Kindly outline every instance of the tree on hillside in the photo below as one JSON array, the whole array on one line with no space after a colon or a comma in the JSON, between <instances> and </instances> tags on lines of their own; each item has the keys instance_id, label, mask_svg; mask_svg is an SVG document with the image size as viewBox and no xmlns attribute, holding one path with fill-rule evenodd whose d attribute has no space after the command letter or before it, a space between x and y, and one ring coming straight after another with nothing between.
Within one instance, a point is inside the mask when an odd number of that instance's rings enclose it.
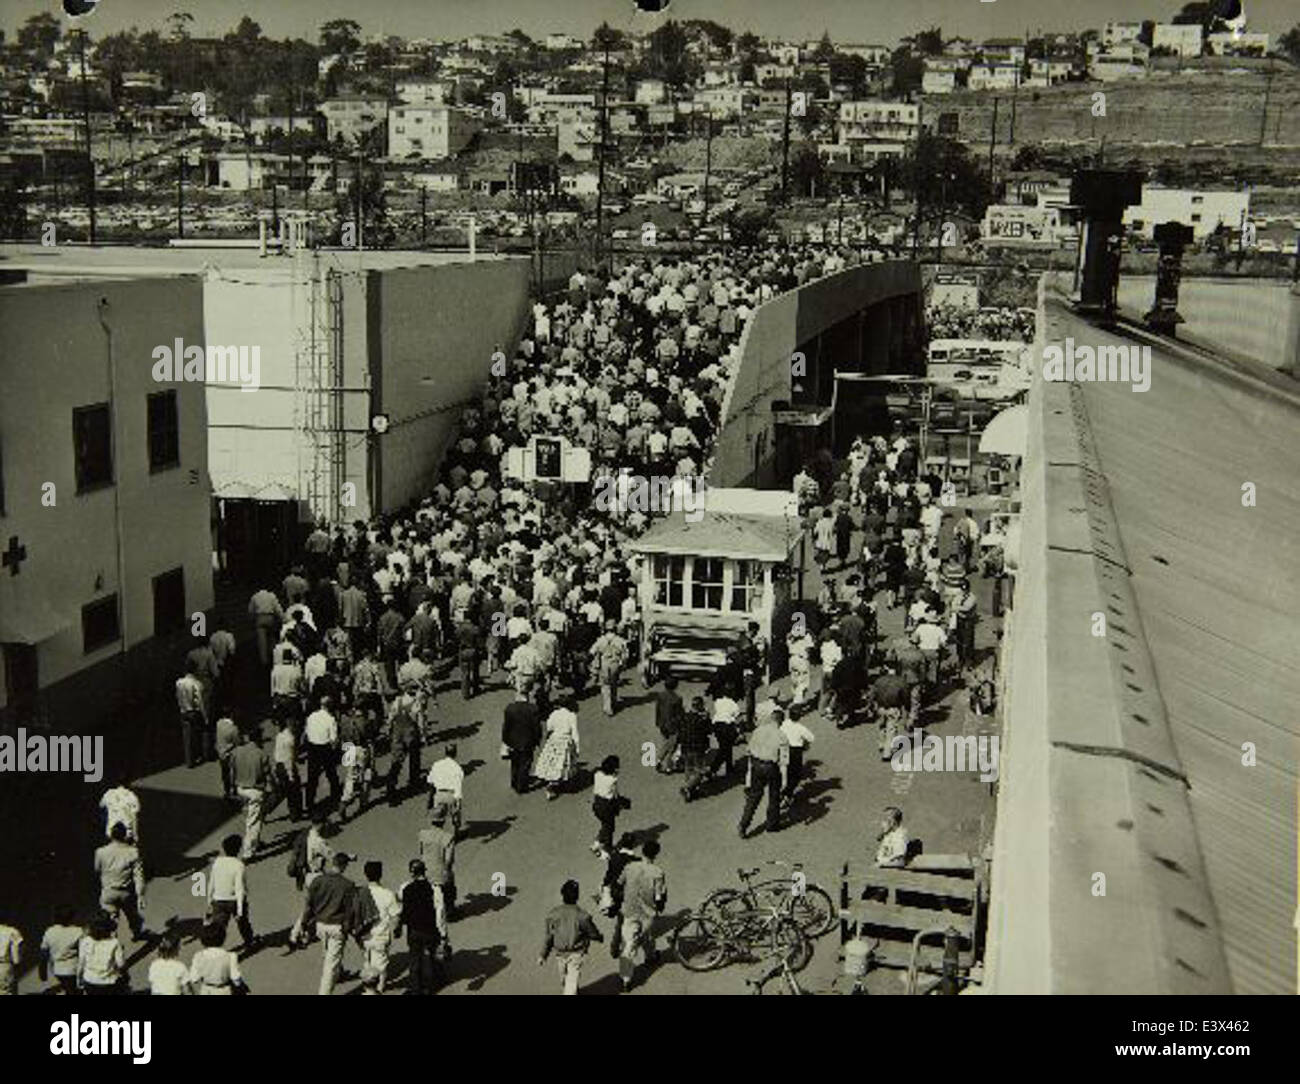
<instances>
[{"instance_id":1,"label":"tree on hillside","mask_svg":"<svg viewBox=\"0 0 1300 1084\"><path fill-rule=\"evenodd\" d=\"M920 89L924 68L924 60L916 55L906 46L901 46L892 53L890 62L891 74L891 93L897 97L903 97L911 94Z\"/></svg>"},{"instance_id":2,"label":"tree on hillside","mask_svg":"<svg viewBox=\"0 0 1300 1084\"><path fill-rule=\"evenodd\" d=\"M835 54L835 49L829 35L828 31L824 31L822 36L817 46L812 55L812 59L818 63L829 63L833 58Z\"/></svg>"},{"instance_id":3,"label":"tree on hillside","mask_svg":"<svg viewBox=\"0 0 1300 1084\"><path fill-rule=\"evenodd\" d=\"M944 43L941 29L935 25L917 34L915 39L917 51L924 56L937 56L943 53Z\"/></svg>"},{"instance_id":4,"label":"tree on hillside","mask_svg":"<svg viewBox=\"0 0 1300 1084\"><path fill-rule=\"evenodd\" d=\"M194 21L193 15L187 12L175 12L166 21L170 31L170 40L175 41L181 41L187 39L191 36L191 27Z\"/></svg>"},{"instance_id":5,"label":"tree on hillside","mask_svg":"<svg viewBox=\"0 0 1300 1084\"><path fill-rule=\"evenodd\" d=\"M361 24L349 19L334 19L322 24L319 33L322 49L329 54L350 54L356 51L360 44Z\"/></svg>"},{"instance_id":6,"label":"tree on hillside","mask_svg":"<svg viewBox=\"0 0 1300 1084\"><path fill-rule=\"evenodd\" d=\"M1150 48L1153 43L1155 21L1147 19L1142 21L1138 39L1143 44Z\"/></svg>"},{"instance_id":7,"label":"tree on hillside","mask_svg":"<svg viewBox=\"0 0 1300 1084\"><path fill-rule=\"evenodd\" d=\"M61 28L57 19L47 11L28 18L19 29L17 35L17 44L19 49L26 54L47 58L51 56L61 35Z\"/></svg>"},{"instance_id":8,"label":"tree on hillside","mask_svg":"<svg viewBox=\"0 0 1300 1084\"><path fill-rule=\"evenodd\" d=\"M610 27L607 22L602 22L593 34L591 43L594 51L603 52L607 47L610 52L618 52L627 48L627 38L624 31Z\"/></svg>"},{"instance_id":9,"label":"tree on hillside","mask_svg":"<svg viewBox=\"0 0 1300 1084\"><path fill-rule=\"evenodd\" d=\"M865 97L869 80L866 61L863 57L852 54L836 54L830 64L830 81L832 85L840 84L849 86L851 95L855 100Z\"/></svg>"},{"instance_id":10,"label":"tree on hillside","mask_svg":"<svg viewBox=\"0 0 1300 1084\"><path fill-rule=\"evenodd\" d=\"M926 207L937 208L941 200L950 208L960 208L973 218L981 218L991 198L988 179L964 144L952 139L934 135L923 131L905 155L899 170L899 179L905 188L918 195Z\"/></svg>"},{"instance_id":11,"label":"tree on hillside","mask_svg":"<svg viewBox=\"0 0 1300 1084\"><path fill-rule=\"evenodd\" d=\"M1279 37L1277 44L1281 52L1295 63L1300 64L1300 23Z\"/></svg>"},{"instance_id":12,"label":"tree on hillside","mask_svg":"<svg viewBox=\"0 0 1300 1084\"><path fill-rule=\"evenodd\" d=\"M710 48L714 50L723 51L730 49L734 36L732 30L710 19L688 20L683 24L691 31L702 34L707 38Z\"/></svg>"}]
</instances>

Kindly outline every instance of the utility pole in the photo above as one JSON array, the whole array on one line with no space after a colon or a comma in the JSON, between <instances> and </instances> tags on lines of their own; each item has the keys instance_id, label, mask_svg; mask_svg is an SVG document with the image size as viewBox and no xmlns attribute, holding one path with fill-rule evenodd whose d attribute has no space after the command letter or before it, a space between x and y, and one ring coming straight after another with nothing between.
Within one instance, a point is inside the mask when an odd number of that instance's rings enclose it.
<instances>
[{"instance_id":1,"label":"utility pole","mask_svg":"<svg viewBox=\"0 0 1300 1084\"><path fill-rule=\"evenodd\" d=\"M176 177L177 193L178 237L184 240L184 191L183 186L185 162L184 153L177 153L177 173Z\"/></svg>"},{"instance_id":2,"label":"utility pole","mask_svg":"<svg viewBox=\"0 0 1300 1084\"><path fill-rule=\"evenodd\" d=\"M992 119L990 132L989 155L989 174L990 196L994 195L993 189L994 183L994 150L995 146L999 99L994 96Z\"/></svg>"},{"instance_id":3,"label":"utility pole","mask_svg":"<svg viewBox=\"0 0 1300 1084\"><path fill-rule=\"evenodd\" d=\"M427 186L421 185L420 193L421 239L422 244L426 243L427 231Z\"/></svg>"},{"instance_id":4,"label":"utility pole","mask_svg":"<svg viewBox=\"0 0 1300 1084\"><path fill-rule=\"evenodd\" d=\"M609 42L606 36L603 54L603 69L600 108L600 140L598 150L598 184L595 246L594 251L596 266L600 265L603 243L605 166L607 133L609 73Z\"/></svg>"},{"instance_id":5,"label":"utility pole","mask_svg":"<svg viewBox=\"0 0 1300 1084\"><path fill-rule=\"evenodd\" d=\"M706 114L707 133L706 144L706 167L704 183L704 209L702 226L707 228L708 223L710 200L711 152L713 133L711 107Z\"/></svg>"},{"instance_id":6,"label":"utility pole","mask_svg":"<svg viewBox=\"0 0 1300 1084\"><path fill-rule=\"evenodd\" d=\"M1274 75L1271 65L1266 74L1265 94L1260 124L1259 144L1262 148L1266 139L1266 129L1271 85Z\"/></svg>"},{"instance_id":7,"label":"utility pole","mask_svg":"<svg viewBox=\"0 0 1300 1084\"><path fill-rule=\"evenodd\" d=\"M781 201L783 205L788 202L788 174L790 125L792 101L792 93L788 75L785 79L785 102L782 147Z\"/></svg>"},{"instance_id":8,"label":"utility pole","mask_svg":"<svg viewBox=\"0 0 1300 1084\"><path fill-rule=\"evenodd\" d=\"M357 165L355 180L356 194L356 234L357 248L359 252L364 251L363 210L362 196L363 184L364 151L361 138L358 138Z\"/></svg>"},{"instance_id":9,"label":"utility pole","mask_svg":"<svg viewBox=\"0 0 1300 1084\"><path fill-rule=\"evenodd\" d=\"M86 149L87 191L89 226L89 243L93 246L96 242L96 204L95 173L92 152L92 143L87 78L86 51L87 31L79 30L80 58L80 84Z\"/></svg>"}]
</instances>

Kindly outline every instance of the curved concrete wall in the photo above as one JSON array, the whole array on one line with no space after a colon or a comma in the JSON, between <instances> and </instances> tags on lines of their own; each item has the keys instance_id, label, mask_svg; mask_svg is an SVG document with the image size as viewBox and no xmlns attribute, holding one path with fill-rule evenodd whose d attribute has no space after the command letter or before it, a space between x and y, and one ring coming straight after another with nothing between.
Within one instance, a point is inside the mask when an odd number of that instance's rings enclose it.
<instances>
[{"instance_id":1,"label":"curved concrete wall","mask_svg":"<svg viewBox=\"0 0 1300 1084\"><path fill-rule=\"evenodd\" d=\"M922 287L919 266L907 260L857 265L780 295L758 307L743 332L740 344L741 357L725 396L709 482L717 487L754 484L766 474L775 454L775 429L771 412L773 402L792 398L791 355L816 337L865 309L869 358L841 359L839 367L884 372L888 361L892 316L889 306L880 303L914 295L919 307ZM918 357L911 360L923 371L924 361Z\"/></svg>"}]
</instances>

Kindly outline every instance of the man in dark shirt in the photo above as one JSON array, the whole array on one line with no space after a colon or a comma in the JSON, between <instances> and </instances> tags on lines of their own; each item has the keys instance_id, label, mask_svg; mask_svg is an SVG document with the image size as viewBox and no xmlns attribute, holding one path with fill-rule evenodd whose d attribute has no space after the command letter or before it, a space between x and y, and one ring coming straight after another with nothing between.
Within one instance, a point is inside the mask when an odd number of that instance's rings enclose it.
<instances>
[{"instance_id":1,"label":"man in dark shirt","mask_svg":"<svg viewBox=\"0 0 1300 1084\"><path fill-rule=\"evenodd\" d=\"M462 677L462 697L467 700L478 694L480 690L480 628L467 616L456 625L456 635L458 647L458 656Z\"/></svg>"},{"instance_id":2,"label":"man in dark shirt","mask_svg":"<svg viewBox=\"0 0 1300 1084\"><path fill-rule=\"evenodd\" d=\"M879 710L881 731L880 744L881 759L888 760L894 751L895 738L903 732L903 721L910 704L910 683L898 673L898 664L891 659L885 662L885 672L871 685L871 698Z\"/></svg>"},{"instance_id":3,"label":"man in dark shirt","mask_svg":"<svg viewBox=\"0 0 1300 1084\"><path fill-rule=\"evenodd\" d=\"M334 869L320 874L308 886L303 914L298 927L306 929L314 922L323 947L323 968L318 993L322 995L330 995L341 973L351 897L357 886L344 874L351 856L340 851L333 856Z\"/></svg>"},{"instance_id":4,"label":"man in dark shirt","mask_svg":"<svg viewBox=\"0 0 1300 1084\"><path fill-rule=\"evenodd\" d=\"M427 879L425 863L419 859L412 859L408 867L411 879L400 888L398 895L401 911L393 936L400 937L404 928L410 957L410 970L413 980L411 988L416 995L433 994L438 973L437 950L442 940L438 925L433 886Z\"/></svg>"},{"instance_id":5,"label":"man in dark shirt","mask_svg":"<svg viewBox=\"0 0 1300 1084\"><path fill-rule=\"evenodd\" d=\"M385 669L389 688L397 688L396 669L405 654L404 634L406 623L406 619L397 607L395 600L391 595L384 597L385 608L377 622L378 647Z\"/></svg>"},{"instance_id":6,"label":"man in dark shirt","mask_svg":"<svg viewBox=\"0 0 1300 1084\"><path fill-rule=\"evenodd\" d=\"M685 801L690 802L695 796L699 785L703 778L710 745L711 721L706 711L703 697L697 696L692 699L691 709L683 715L680 733L680 740L685 778L681 793Z\"/></svg>"},{"instance_id":7,"label":"man in dark shirt","mask_svg":"<svg viewBox=\"0 0 1300 1084\"><path fill-rule=\"evenodd\" d=\"M544 928L544 938L538 961L541 966L554 951L565 995L577 995L582 965L591 942L603 942L604 938L589 913L579 906L580 887L577 881L569 879L561 887L562 903L550 911L546 917Z\"/></svg>"},{"instance_id":8,"label":"man in dark shirt","mask_svg":"<svg viewBox=\"0 0 1300 1084\"><path fill-rule=\"evenodd\" d=\"M530 767L534 751L541 740L542 730L537 707L525 696L520 695L505 709L501 740L509 753L511 786L515 793L522 794L527 791L530 780Z\"/></svg>"},{"instance_id":9,"label":"man in dark shirt","mask_svg":"<svg viewBox=\"0 0 1300 1084\"><path fill-rule=\"evenodd\" d=\"M671 675L664 679L664 687L655 695L655 725L664 740L664 747L660 753L656 771L665 773L671 770L670 762L678 744L681 720L684 713L684 706L681 697L677 692L678 680Z\"/></svg>"}]
</instances>

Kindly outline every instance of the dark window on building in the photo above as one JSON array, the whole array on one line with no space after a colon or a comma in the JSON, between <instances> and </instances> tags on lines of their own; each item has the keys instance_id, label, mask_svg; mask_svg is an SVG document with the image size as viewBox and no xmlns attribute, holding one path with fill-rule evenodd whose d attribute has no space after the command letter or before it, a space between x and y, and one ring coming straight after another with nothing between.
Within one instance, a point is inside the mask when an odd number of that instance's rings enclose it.
<instances>
[{"instance_id":1,"label":"dark window on building","mask_svg":"<svg viewBox=\"0 0 1300 1084\"><path fill-rule=\"evenodd\" d=\"M148 447L150 471L155 472L176 468L180 465L177 392L173 389L147 395Z\"/></svg>"},{"instance_id":2,"label":"dark window on building","mask_svg":"<svg viewBox=\"0 0 1300 1084\"><path fill-rule=\"evenodd\" d=\"M82 606L83 652L89 654L119 639L120 631L118 608L118 596L114 594Z\"/></svg>"},{"instance_id":3,"label":"dark window on building","mask_svg":"<svg viewBox=\"0 0 1300 1084\"><path fill-rule=\"evenodd\" d=\"M184 628L186 624L184 573L182 567L153 577L154 635L159 636L174 632Z\"/></svg>"},{"instance_id":4,"label":"dark window on building","mask_svg":"<svg viewBox=\"0 0 1300 1084\"><path fill-rule=\"evenodd\" d=\"M114 477L112 455L111 414L109 403L102 403L91 406L73 409L73 434L77 493L113 484Z\"/></svg>"}]
</instances>

